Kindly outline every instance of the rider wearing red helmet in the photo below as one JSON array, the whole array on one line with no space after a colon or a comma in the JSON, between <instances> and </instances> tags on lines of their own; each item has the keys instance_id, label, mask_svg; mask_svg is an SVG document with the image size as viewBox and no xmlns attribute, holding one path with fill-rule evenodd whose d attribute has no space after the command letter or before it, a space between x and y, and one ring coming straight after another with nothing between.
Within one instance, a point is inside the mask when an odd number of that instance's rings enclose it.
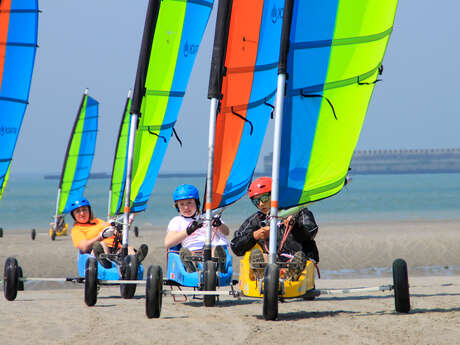
<instances>
[{"instance_id":1,"label":"rider wearing red helmet","mask_svg":"<svg viewBox=\"0 0 460 345\"><path fill-rule=\"evenodd\" d=\"M291 276L292 280L298 279L298 275L303 269L307 258L312 259L317 262L319 261L319 256L317 247L314 239L318 230L313 214L305 207L296 215L290 218L290 225L286 222L278 226L277 247L280 251L277 260L282 261L296 260L299 262L298 269ZM270 202L272 179L269 177L260 177L252 182L248 189L248 193L252 202L258 209L258 211L245 220L238 230L234 234L234 236L230 244L232 250L237 256L241 256L254 247L258 243L263 250L264 254L268 253L269 224ZM259 262L264 260L264 255L258 250L252 250L250 260ZM287 236L283 242L283 236L288 226L290 227Z\"/></svg>"}]
</instances>

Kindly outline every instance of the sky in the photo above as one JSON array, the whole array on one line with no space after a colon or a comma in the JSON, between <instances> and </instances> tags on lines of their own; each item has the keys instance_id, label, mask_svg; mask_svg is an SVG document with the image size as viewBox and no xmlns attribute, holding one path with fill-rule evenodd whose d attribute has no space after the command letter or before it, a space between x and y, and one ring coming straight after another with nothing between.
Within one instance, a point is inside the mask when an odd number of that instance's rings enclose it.
<instances>
[{"instance_id":1,"label":"sky","mask_svg":"<svg viewBox=\"0 0 460 345\"><path fill-rule=\"evenodd\" d=\"M128 90L133 87L148 0L123 1L119 0L41 0L38 5L42 11L39 18L38 45L29 102L14 155L11 176L17 173L60 173L71 129L85 88L89 88L89 94L100 102L99 132L92 172L110 172L121 114ZM457 17L460 10L460 3L455 0L440 0L436 2L425 0L401 0L398 6L393 33L383 62L384 68L383 81L376 85L357 147L358 150L371 149L411 149L460 147L460 112L458 108L460 71L459 56L460 25ZM160 172L206 172L209 112L207 93L216 9L215 5L196 59L176 127L183 144L182 148L172 137ZM262 155L272 151L272 142L267 139L263 146ZM272 123L267 131L274 131Z\"/></svg>"}]
</instances>

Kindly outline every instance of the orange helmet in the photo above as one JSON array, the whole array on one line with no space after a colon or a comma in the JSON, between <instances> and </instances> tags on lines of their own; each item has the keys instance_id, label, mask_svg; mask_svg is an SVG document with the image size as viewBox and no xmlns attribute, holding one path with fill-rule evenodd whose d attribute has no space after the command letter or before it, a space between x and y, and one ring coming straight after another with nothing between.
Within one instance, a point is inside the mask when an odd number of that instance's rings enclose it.
<instances>
[{"instance_id":1,"label":"orange helmet","mask_svg":"<svg viewBox=\"0 0 460 345\"><path fill-rule=\"evenodd\" d=\"M249 197L252 198L259 195L271 192L272 178L270 177L265 176L263 177L258 178L252 182L248 189Z\"/></svg>"}]
</instances>

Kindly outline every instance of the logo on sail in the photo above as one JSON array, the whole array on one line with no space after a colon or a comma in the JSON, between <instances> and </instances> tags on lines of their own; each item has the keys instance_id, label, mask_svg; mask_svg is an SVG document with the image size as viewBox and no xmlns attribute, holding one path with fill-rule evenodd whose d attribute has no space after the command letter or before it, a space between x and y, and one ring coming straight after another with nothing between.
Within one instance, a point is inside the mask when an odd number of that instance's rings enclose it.
<instances>
[{"instance_id":1,"label":"logo on sail","mask_svg":"<svg viewBox=\"0 0 460 345\"><path fill-rule=\"evenodd\" d=\"M281 8L277 8L274 4L271 13L272 23L275 24L278 20L282 20L283 16L284 8L280 7Z\"/></svg>"},{"instance_id":2,"label":"logo on sail","mask_svg":"<svg viewBox=\"0 0 460 345\"><path fill-rule=\"evenodd\" d=\"M186 40L184 47L184 57L187 58L187 57L195 55L197 53L199 46L200 45L190 43L187 41Z\"/></svg>"},{"instance_id":3,"label":"logo on sail","mask_svg":"<svg viewBox=\"0 0 460 345\"><path fill-rule=\"evenodd\" d=\"M9 127L1 126L0 129L0 136L8 135L12 134L16 134L17 132L17 128L15 127Z\"/></svg>"}]
</instances>

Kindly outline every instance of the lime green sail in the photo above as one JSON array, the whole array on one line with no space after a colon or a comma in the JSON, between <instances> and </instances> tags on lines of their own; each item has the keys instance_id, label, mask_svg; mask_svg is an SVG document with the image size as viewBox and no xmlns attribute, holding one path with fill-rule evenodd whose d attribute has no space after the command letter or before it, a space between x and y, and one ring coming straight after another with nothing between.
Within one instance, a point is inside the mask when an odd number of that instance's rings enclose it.
<instances>
[{"instance_id":1,"label":"lime green sail","mask_svg":"<svg viewBox=\"0 0 460 345\"><path fill-rule=\"evenodd\" d=\"M131 99L129 92L125 105L121 120L114 158L109 196L108 217L112 217L123 212L123 201L125 188L127 161L127 155L129 138L130 118Z\"/></svg>"}]
</instances>

